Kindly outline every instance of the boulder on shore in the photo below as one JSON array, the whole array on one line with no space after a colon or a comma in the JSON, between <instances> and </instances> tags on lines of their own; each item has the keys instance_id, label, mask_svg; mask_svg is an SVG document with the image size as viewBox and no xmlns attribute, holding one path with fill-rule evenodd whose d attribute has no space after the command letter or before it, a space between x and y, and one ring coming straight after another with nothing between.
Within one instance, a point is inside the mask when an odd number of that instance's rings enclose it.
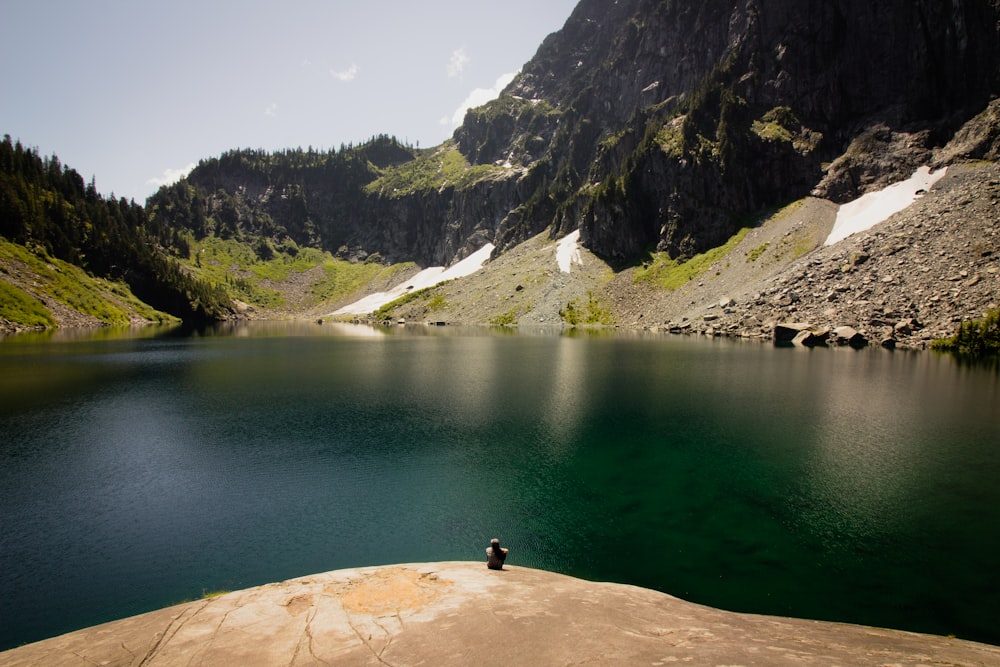
<instances>
[{"instance_id":1,"label":"boulder on shore","mask_svg":"<svg viewBox=\"0 0 1000 667\"><path fill-rule=\"evenodd\" d=\"M804 323L780 323L775 325L772 336L774 343L788 343L793 342L800 332L810 329L811 325Z\"/></svg>"},{"instance_id":2,"label":"boulder on shore","mask_svg":"<svg viewBox=\"0 0 1000 667\"><path fill-rule=\"evenodd\" d=\"M828 337L831 332L827 329L823 328L815 329L803 329L796 335L792 341L794 345L807 347L826 346Z\"/></svg>"},{"instance_id":3,"label":"boulder on shore","mask_svg":"<svg viewBox=\"0 0 1000 667\"><path fill-rule=\"evenodd\" d=\"M832 333L832 337L835 343L839 345L848 345L856 349L862 348L868 346L868 339L852 327L848 326L835 327Z\"/></svg>"}]
</instances>

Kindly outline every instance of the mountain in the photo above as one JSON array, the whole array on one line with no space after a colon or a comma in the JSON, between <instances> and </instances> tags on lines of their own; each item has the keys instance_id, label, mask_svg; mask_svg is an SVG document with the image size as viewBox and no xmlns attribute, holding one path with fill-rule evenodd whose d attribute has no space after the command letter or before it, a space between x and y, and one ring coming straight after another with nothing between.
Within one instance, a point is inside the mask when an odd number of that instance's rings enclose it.
<instances>
[{"instance_id":1,"label":"mountain","mask_svg":"<svg viewBox=\"0 0 1000 667\"><path fill-rule=\"evenodd\" d=\"M900 0L872 3L861 0L743 1L583 0L562 31L549 37L498 101L469 113L456 135L461 150L474 164L508 160L535 172L554 205L536 207L500 228L519 241L553 222L559 233L581 227L583 244L603 257L631 261L652 247L686 257L724 242L744 217L811 193L842 203L870 189L910 175L966 121L981 111L998 89L998 3L986 0L953 2Z\"/></svg>"},{"instance_id":2,"label":"mountain","mask_svg":"<svg viewBox=\"0 0 1000 667\"><path fill-rule=\"evenodd\" d=\"M103 197L72 168L62 165L56 156L45 158L6 135L0 143L0 297L0 331L66 325L128 324L176 319L217 320L233 312L227 293L186 273L177 260L164 253L160 239L150 233L144 208L134 202Z\"/></svg>"},{"instance_id":3,"label":"mountain","mask_svg":"<svg viewBox=\"0 0 1000 667\"><path fill-rule=\"evenodd\" d=\"M485 274L511 269L485 283L475 303L453 294L450 316L457 321L534 322L569 321L559 313L593 304L594 321L634 321L645 306L662 322L686 311L652 307L665 299L631 289L610 291L610 286L678 266L704 265L732 250L749 228L764 227L774 212L794 202L827 202L804 209L824 213L807 221L793 260L816 250L837 206L911 176L922 165L939 168L976 160L995 160L1000 152L1000 121L994 101L1000 89L1000 0L613 0L581 0L561 30L549 36L498 99L469 111L451 139L434 148L417 149L385 134L331 151L241 149L203 160L184 180L163 188L146 202L144 229L180 261L188 275L226 288L248 314L326 314L370 291L379 291L425 267L450 265L491 243L495 249ZM584 280L544 268L531 254L577 230L582 247L603 266ZM789 268L785 261L770 266L775 273Z\"/></svg>"},{"instance_id":4,"label":"mountain","mask_svg":"<svg viewBox=\"0 0 1000 667\"><path fill-rule=\"evenodd\" d=\"M579 228L584 246L619 266L635 261L653 249L684 258L721 244L750 216L812 193L840 203L909 175L1000 91L1000 4L995 0L780 1L750 0L582 0L561 31L551 35L497 100L468 112L454 139L435 149L418 151L385 136L314 159L311 167L253 152L236 152L203 162L187 179L201 198L245 233L274 233L348 257L378 256L389 262L411 259L422 264L447 264L492 241L500 253L548 229L554 237ZM162 215L163 225L188 224L180 218Z\"/></svg>"}]
</instances>

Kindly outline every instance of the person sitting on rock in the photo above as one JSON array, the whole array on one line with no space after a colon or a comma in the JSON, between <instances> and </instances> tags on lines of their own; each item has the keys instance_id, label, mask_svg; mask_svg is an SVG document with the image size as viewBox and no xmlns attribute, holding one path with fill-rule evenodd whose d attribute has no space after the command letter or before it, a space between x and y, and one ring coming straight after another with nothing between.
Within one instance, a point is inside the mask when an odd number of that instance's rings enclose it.
<instances>
[{"instance_id":1,"label":"person sitting on rock","mask_svg":"<svg viewBox=\"0 0 1000 667\"><path fill-rule=\"evenodd\" d=\"M498 570L502 570L509 549L501 547L498 537L491 540L491 546L485 549L488 558L487 565L489 569Z\"/></svg>"}]
</instances>

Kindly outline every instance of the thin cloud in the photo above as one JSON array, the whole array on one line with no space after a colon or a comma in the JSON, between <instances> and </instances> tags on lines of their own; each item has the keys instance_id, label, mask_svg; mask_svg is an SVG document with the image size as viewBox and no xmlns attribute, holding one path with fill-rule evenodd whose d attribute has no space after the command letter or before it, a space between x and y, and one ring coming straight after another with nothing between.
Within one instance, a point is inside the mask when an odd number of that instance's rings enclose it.
<instances>
[{"instance_id":1,"label":"thin cloud","mask_svg":"<svg viewBox=\"0 0 1000 667\"><path fill-rule=\"evenodd\" d=\"M277 116L278 107L277 103L271 103L265 108L264 113L265 116L273 118Z\"/></svg>"},{"instance_id":2,"label":"thin cloud","mask_svg":"<svg viewBox=\"0 0 1000 667\"><path fill-rule=\"evenodd\" d=\"M503 74L499 77L492 88L475 88L450 117L441 118L440 124L445 126L457 127L461 124L468 110L482 105L498 97L501 91L513 80L517 72Z\"/></svg>"},{"instance_id":3,"label":"thin cloud","mask_svg":"<svg viewBox=\"0 0 1000 667\"><path fill-rule=\"evenodd\" d=\"M359 68L357 64L353 63L345 70L335 70L331 69L330 72L331 76L336 79L343 82L350 82L354 80L359 72Z\"/></svg>"},{"instance_id":4,"label":"thin cloud","mask_svg":"<svg viewBox=\"0 0 1000 667\"><path fill-rule=\"evenodd\" d=\"M166 169L160 176L151 178L145 182L148 185L152 185L160 187L172 184L187 176L197 165L192 162L186 166L178 169Z\"/></svg>"},{"instance_id":5,"label":"thin cloud","mask_svg":"<svg viewBox=\"0 0 1000 667\"><path fill-rule=\"evenodd\" d=\"M466 66L470 63L470 59L464 48L459 48L452 53L450 60L446 68L449 79L461 78Z\"/></svg>"}]
</instances>

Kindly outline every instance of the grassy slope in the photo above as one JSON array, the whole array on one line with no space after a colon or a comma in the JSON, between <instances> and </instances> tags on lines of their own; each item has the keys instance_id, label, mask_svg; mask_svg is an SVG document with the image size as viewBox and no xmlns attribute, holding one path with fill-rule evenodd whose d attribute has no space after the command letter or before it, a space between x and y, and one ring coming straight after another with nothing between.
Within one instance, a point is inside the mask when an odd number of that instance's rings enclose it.
<instances>
[{"instance_id":1,"label":"grassy slope","mask_svg":"<svg viewBox=\"0 0 1000 667\"><path fill-rule=\"evenodd\" d=\"M386 307L380 315L387 319L439 320L483 324L547 323L592 324L613 324L620 321L611 304L615 300L605 289L611 279L610 268L591 257L586 272L577 267L571 275L559 273L555 263L554 244L541 236L488 266L480 276L416 293ZM385 266L375 263L352 263L334 258L330 253L312 248L273 248L271 259L263 260L255 250L259 243L209 237L196 242L191 238L192 258L180 260L187 271L214 284L224 285L231 296L251 306L255 317L266 318L321 316L368 293L387 289L418 269L412 264ZM59 301L94 320L68 324L127 323L131 317L109 299L95 295L111 293L118 300L128 294L125 287L93 279L77 268L34 255L22 246L6 243L2 247L2 266L21 266L22 279L11 285L0 282L1 318L27 326L67 325L37 298ZM634 282L669 292L697 279L726 258L743 240L749 230L743 229L723 246L681 263L662 255L653 255L645 265L629 272ZM745 261L760 266L777 248L760 243ZM143 313L139 301L132 307L145 318L155 320L165 317L152 311ZM27 294L24 286L36 283L50 287ZM26 272L45 278L24 280ZM774 216L781 219L794 205Z\"/></svg>"},{"instance_id":2,"label":"grassy slope","mask_svg":"<svg viewBox=\"0 0 1000 667\"><path fill-rule=\"evenodd\" d=\"M725 257L740 243L751 229L743 228L723 245L697 255L687 260L680 260L672 259L665 253L655 253L648 264L635 272L635 280L647 282L661 289L674 290L690 282L708 271L713 264Z\"/></svg>"},{"instance_id":3,"label":"grassy slope","mask_svg":"<svg viewBox=\"0 0 1000 667\"><path fill-rule=\"evenodd\" d=\"M399 197L411 195L417 192L435 190L447 186L453 186L458 189L465 188L479 181L494 177L504 177L508 171L502 167L491 165L481 165L471 166L452 141L448 140L438 147L424 151L414 160L395 166L380 170L380 176L365 188L367 193L390 197Z\"/></svg>"},{"instance_id":4,"label":"grassy slope","mask_svg":"<svg viewBox=\"0 0 1000 667\"><path fill-rule=\"evenodd\" d=\"M225 285L231 296L248 304L266 316L318 312L345 302L370 284L379 284L413 268L413 264L400 264L387 267L377 263L353 263L335 258L328 252L312 248L300 248L294 253L277 251L271 259L261 259L249 243L209 237L200 241L196 259L183 262L192 273L213 283Z\"/></svg>"},{"instance_id":5,"label":"grassy slope","mask_svg":"<svg viewBox=\"0 0 1000 667\"><path fill-rule=\"evenodd\" d=\"M224 285L231 296L248 304L263 317L322 312L350 300L371 285L377 286L392 282L414 268L413 264L400 264L387 267L376 263L352 263L334 258L327 252L309 248L298 250L294 255L281 251L267 261L259 258L250 244L234 240L207 238L201 241L197 258L181 262L190 273L214 283ZM126 285L90 276L80 268L0 238L0 319L5 329L134 324L141 321L154 322L177 321L170 315L157 311L135 297Z\"/></svg>"},{"instance_id":6,"label":"grassy slope","mask_svg":"<svg viewBox=\"0 0 1000 667\"><path fill-rule=\"evenodd\" d=\"M93 277L78 267L0 238L0 319L24 327L47 327L88 324L127 325L138 321L157 322L176 321L172 316L155 310L135 297L124 284Z\"/></svg>"}]
</instances>

